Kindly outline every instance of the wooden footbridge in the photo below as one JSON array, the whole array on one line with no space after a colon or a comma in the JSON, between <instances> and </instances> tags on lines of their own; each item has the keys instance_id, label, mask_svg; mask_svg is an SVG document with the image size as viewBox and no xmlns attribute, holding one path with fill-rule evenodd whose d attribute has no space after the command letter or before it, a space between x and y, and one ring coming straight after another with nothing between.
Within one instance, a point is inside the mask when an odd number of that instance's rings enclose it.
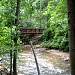
<instances>
[{"instance_id":1,"label":"wooden footbridge","mask_svg":"<svg viewBox=\"0 0 75 75\"><path fill-rule=\"evenodd\" d=\"M42 34L42 33L44 29L42 28L20 28L20 33L23 34Z\"/></svg>"}]
</instances>

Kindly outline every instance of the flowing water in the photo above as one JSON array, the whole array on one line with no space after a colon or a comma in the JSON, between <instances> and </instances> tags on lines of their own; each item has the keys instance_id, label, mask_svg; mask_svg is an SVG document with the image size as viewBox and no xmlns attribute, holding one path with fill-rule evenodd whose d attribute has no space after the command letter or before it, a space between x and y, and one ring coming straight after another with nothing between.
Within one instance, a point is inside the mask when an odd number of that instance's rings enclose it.
<instances>
[{"instance_id":1,"label":"flowing water","mask_svg":"<svg viewBox=\"0 0 75 75\"><path fill-rule=\"evenodd\" d=\"M38 47L37 48L35 44L34 48L36 55L40 71L40 75L71 75L70 72L70 65L69 60L65 61L64 61L62 57L56 54L52 53L51 54L51 50L47 50L44 48ZM18 53L17 62L17 71L18 75L38 75L38 74L35 61L33 53L31 49L31 46L29 45L25 45L27 46L22 46L22 50ZM9 54L5 54L2 58L2 60L0 62L0 67L2 64L2 68L3 67L7 66L5 67L8 68L8 71L10 66L8 65L10 64L9 61L10 57L9 59Z\"/></svg>"},{"instance_id":2,"label":"flowing water","mask_svg":"<svg viewBox=\"0 0 75 75\"><path fill-rule=\"evenodd\" d=\"M69 61L64 61L59 55L55 55L51 53L47 50L44 49L46 48L34 48L36 55L39 67L40 71L40 75L70 75L70 66ZM18 75L38 75L36 65L34 58L33 53L30 47L31 46L23 46L22 49L23 50L19 53L18 54L17 65Z\"/></svg>"}]
</instances>

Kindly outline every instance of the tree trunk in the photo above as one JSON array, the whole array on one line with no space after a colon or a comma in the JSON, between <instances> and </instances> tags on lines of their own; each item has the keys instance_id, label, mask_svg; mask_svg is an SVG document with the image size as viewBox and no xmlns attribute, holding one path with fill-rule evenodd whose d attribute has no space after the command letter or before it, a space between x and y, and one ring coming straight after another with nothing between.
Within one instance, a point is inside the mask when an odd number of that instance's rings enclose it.
<instances>
[{"instance_id":1,"label":"tree trunk","mask_svg":"<svg viewBox=\"0 0 75 75\"><path fill-rule=\"evenodd\" d=\"M42 26L41 27L42 18L42 1L40 0L40 29Z\"/></svg>"},{"instance_id":2,"label":"tree trunk","mask_svg":"<svg viewBox=\"0 0 75 75\"><path fill-rule=\"evenodd\" d=\"M68 28L69 42L69 47L70 53L70 57L71 71L71 75L75 75L75 0L67 0L68 14Z\"/></svg>"},{"instance_id":3,"label":"tree trunk","mask_svg":"<svg viewBox=\"0 0 75 75\"><path fill-rule=\"evenodd\" d=\"M20 7L20 0L17 0L17 4L15 16L16 16L15 20L16 30L15 29L16 33L16 37L14 39L15 47L17 47L17 38L18 40L17 36L17 32L18 20L19 13ZM14 50L13 63L13 75L17 75L17 71L16 64L17 53L17 49Z\"/></svg>"},{"instance_id":4,"label":"tree trunk","mask_svg":"<svg viewBox=\"0 0 75 75\"><path fill-rule=\"evenodd\" d=\"M15 16L16 16L15 23L16 24L18 24L18 20L20 7L20 0L17 0L17 4Z\"/></svg>"},{"instance_id":5,"label":"tree trunk","mask_svg":"<svg viewBox=\"0 0 75 75\"><path fill-rule=\"evenodd\" d=\"M11 32L10 30L11 34L11 44L10 55L10 74L8 75L12 75L13 71L12 70L12 14L11 16L12 10L10 10L11 22L11 26L10 24ZM11 3L10 7L12 8L12 0L10 0L10 5Z\"/></svg>"}]
</instances>

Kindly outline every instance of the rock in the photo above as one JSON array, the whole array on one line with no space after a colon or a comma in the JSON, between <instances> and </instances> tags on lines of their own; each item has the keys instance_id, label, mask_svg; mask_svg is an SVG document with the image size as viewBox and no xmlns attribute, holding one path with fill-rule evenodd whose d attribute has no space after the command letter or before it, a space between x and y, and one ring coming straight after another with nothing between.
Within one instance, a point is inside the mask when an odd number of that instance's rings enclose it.
<instances>
[{"instance_id":1,"label":"rock","mask_svg":"<svg viewBox=\"0 0 75 75\"><path fill-rule=\"evenodd\" d=\"M8 75L8 70L5 68L0 67L0 75Z\"/></svg>"},{"instance_id":2,"label":"rock","mask_svg":"<svg viewBox=\"0 0 75 75\"><path fill-rule=\"evenodd\" d=\"M63 57L64 61L68 61L69 59L69 57L65 57L64 59Z\"/></svg>"},{"instance_id":3,"label":"rock","mask_svg":"<svg viewBox=\"0 0 75 75\"><path fill-rule=\"evenodd\" d=\"M0 66L0 71L2 68L2 66Z\"/></svg>"},{"instance_id":4,"label":"rock","mask_svg":"<svg viewBox=\"0 0 75 75\"><path fill-rule=\"evenodd\" d=\"M2 60L1 56L0 58L0 62Z\"/></svg>"},{"instance_id":5,"label":"rock","mask_svg":"<svg viewBox=\"0 0 75 75\"><path fill-rule=\"evenodd\" d=\"M35 45L36 48L42 48L42 46L40 45Z\"/></svg>"}]
</instances>

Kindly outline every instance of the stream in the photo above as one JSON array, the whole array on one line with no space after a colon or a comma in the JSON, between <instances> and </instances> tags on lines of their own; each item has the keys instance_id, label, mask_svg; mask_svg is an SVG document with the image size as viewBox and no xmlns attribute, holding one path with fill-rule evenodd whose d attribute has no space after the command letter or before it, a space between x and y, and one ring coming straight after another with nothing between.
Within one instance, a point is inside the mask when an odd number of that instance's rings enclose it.
<instances>
[{"instance_id":1,"label":"stream","mask_svg":"<svg viewBox=\"0 0 75 75\"><path fill-rule=\"evenodd\" d=\"M51 50L46 50L45 48L41 48L34 46L34 48L36 55L39 66L40 71L40 75L70 75L70 66L69 61L65 61L58 55L53 54L49 51ZM18 70L18 75L38 75L37 72L37 70L34 58L32 51L30 48L30 46L25 46L21 48L23 49L22 50L18 55L18 60L17 64L18 62L18 68L17 66Z\"/></svg>"},{"instance_id":2,"label":"stream","mask_svg":"<svg viewBox=\"0 0 75 75\"><path fill-rule=\"evenodd\" d=\"M52 50L47 50L44 48L38 47L35 45L34 44L34 48L36 55L37 59L40 71L40 75L71 75L70 72L71 74L70 68L70 64L69 60L65 61L65 59L64 61L62 57L56 54L54 54L50 51ZM22 50L18 53L17 62L17 71L18 75L38 75L38 74L35 61L33 53L31 49L31 46L29 45L25 45L27 46L22 46ZM4 60L1 62L4 63L6 64L4 65L9 64L9 58L8 60L9 56L10 55L4 56L3 57ZM7 59L5 58L8 57ZM8 65L7 67L9 67ZM9 68L8 69L9 71Z\"/></svg>"}]
</instances>

